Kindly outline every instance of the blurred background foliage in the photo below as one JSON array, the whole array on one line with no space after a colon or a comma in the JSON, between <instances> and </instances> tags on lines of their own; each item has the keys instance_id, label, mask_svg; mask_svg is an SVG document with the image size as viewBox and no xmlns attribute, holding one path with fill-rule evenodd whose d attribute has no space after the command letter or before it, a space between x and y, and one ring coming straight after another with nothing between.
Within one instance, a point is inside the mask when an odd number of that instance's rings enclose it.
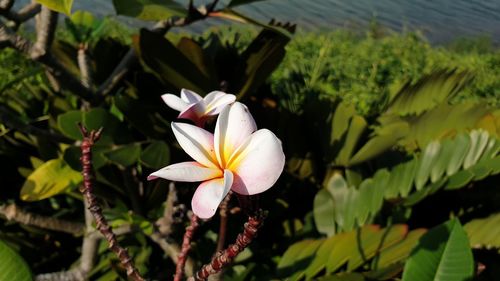
<instances>
[{"instance_id":1,"label":"blurred background foliage","mask_svg":"<svg viewBox=\"0 0 500 281\"><path fill-rule=\"evenodd\" d=\"M170 32L165 35L152 29L131 30L110 18L99 19L86 12L73 12L58 28L50 51L65 69L77 78L94 95L86 98L64 87L64 81L57 81L44 65L7 47L0 52L0 178L1 182L0 207L4 219L0 223L0 275L2 280L26 280L39 274L74 269L80 265L82 232L75 231L69 234L20 223L5 214L11 205L30 213L73 222L84 228L83 199L77 189L81 182L79 157L81 136L76 125L79 121L91 129L104 128L104 135L94 149L94 164L97 175L96 191L114 228L132 226L132 230L119 237L131 253L141 273L153 280L169 280L176 266L153 238L168 201L168 181L146 181L147 174L168 164L187 159L169 129L177 114L163 104L159 96L186 88L205 94L217 88L234 94L250 108L259 127L272 129L282 140L288 163L277 185L261 196L262 205L270 214L257 240L236 259L234 266L225 271L222 280L420 280L495 280L500 276L495 267L500 261L498 186L500 169L500 51L484 38L457 41L445 46L432 46L419 32L394 33L374 23L364 32L337 30L318 33L295 32L295 24L274 22L264 25L231 10L231 6L252 2L232 0L216 16L232 17L247 24L209 28L201 34ZM172 245L179 244L187 222L186 213L195 185L178 183L176 187L176 209L170 231L162 239ZM200 226L191 254L196 268L210 260L217 243L219 217ZM113 280L126 278L123 269L101 240L95 264L86 277L91 280ZM117 13L149 20L187 14L185 7L166 4L160 12L147 6L148 1L122 1L143 3L142 13L114 0ZM113 87L103 93L100 88L130 51L139 58ZM241 229L245 214L231 214L227 234L230 243ZM55 8L65 13L65 5ZM20 34L33 36L21 29Z\"/></svg>"}]
</instances>

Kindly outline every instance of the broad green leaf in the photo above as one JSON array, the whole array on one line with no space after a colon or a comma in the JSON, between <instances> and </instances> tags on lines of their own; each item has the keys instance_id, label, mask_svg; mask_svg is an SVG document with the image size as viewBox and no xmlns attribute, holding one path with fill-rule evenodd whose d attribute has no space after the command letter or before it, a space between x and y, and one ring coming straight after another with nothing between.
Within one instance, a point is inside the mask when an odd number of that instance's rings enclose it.
<instances>
[{"instance_id":1,"label":"broad green leaf","mask_svg":"<svg viewBox=\"0 0 500 281\"><path fill-rule=\"evenodd\" d=\"M400 195L405 198L409 193L413 185L414 179L418 165L418 161L409 161L409 162L398 165L391 171L389 180L387 186L385 190L385 197L388 199L398 197L396 196Z\"/></svg>"},{"instance_id":2,"label":"broad green leaf","mask_svg":"<svg viewBox=\"0 0 500 281\"><path fill-rule=\"evenodd\" d=\"M120 129L120 121L113 115L104 109L102 108L94 108L87 112L77 110L71 111L58 115L57 120L58 127L64 135L76 140L80 140L83 138L77 124L81 123L89 130L96 130L102 127L103 131L99 140L98 144L111 144L114 142L114 138L126 138L128 131Z\"/></svg>"},{"instance_id":3,"label":"broad green leaf","mask_svg":"<svg viewBox=\"0 0 500 281\"><path fill-rule=\"evenodd\" d=\"M169 163L170 159L170 150L168 146L165 142L161 141L154 141L149 145L145 148L141 154L140 159L143 164L149 167L156 169L161 168L165 166Z\"/></svg>"},{"instance_id":4,"label":"broad green leaf","mask_svg":"<svg viewBox=\"0 0 500 281\"><path fill-rule=\"evenodd\" d=\"M445 173L449 176L455 174L460 168L470 148L471 141L469 136L465 134L461 134L456 136L454 140L454 152L449 160L448 165Z\"/></svg>"},{"instance_id":5,"label":"broad green leaf","mask_svg":"<svg viewBox=\"0 0 500 281\"><path fill-rule=\"evenodd\" d=\"M318 281L365 281L367 280L363 274L359 273L341 273L339 274L330 276L326 276L318 279Z\"/></svg>"},{"instance_id":6,"label":"broad green leaf","mask_svg":"<svg viewBox=\"0 0 500 281\"><path fill-rule=\"evenodd\" d=\"M62 159L54 159L48 161L36 169L33 173L29 175L22 187L20 193L20 198L25 201L36 201L51 197L63 192L69 188L74 187L83 180L80 173L71 169Z\"/></svg>"},{"instance_id":7,"label":"broad green leaf","mask_svg":"<svg viewBox=\"0 0 500 281\"><path fill-rule=\"evenodd\" d=\"M500 213L494 213L488 217L473 220L464 225L464 229L470 239L470 243L471 247L478 248L500 248Z\"/></svg>"},{"instance_id":8,"label":"broad green leaf","mask_svg":"<svg viewBox=\"0 0 500 281\"><path fill-rule=\"evenodd\" d=\"M163 35L152 32L145 29L141 29L138 47L138 51L143 61L158 77L161 80L180 89L185 88L192 90L200 94L206 93L218 87L212 81L189 59L169 41L163 37Z\"/></svg>"},{"instance_id":9,"label":"broad green leaf","mask_svg":"<svg viewBox=\"0 0 500 281\"><path fill-rule=\"evenodd\" d=\"M29 281L33 280L30 269L27 264L21 256L13 249L2 241L0 239L0 280L19 281Z\"/></svg>"},{"instance_id":10,"label":"broad green leaf","mask_svg":"<svg viewBox=\"0 0 500 281\"><path fill-rule=\"evenodd\" d=\"M330 144L334 144L334 142L341 140L341 139L347 131L352 117L356 115L356 111L354 105L351 104L349 105L341 101L336 108L332 120L332 126L331 131Z\"/></svg>"},{"instance_id":11,"label":"broad green leaf","mask_svg":"<svg viewBox=\"0 0 500 281\"><path fill-rule=\"evenodd\" d=\"M113 4L115 8L116 14L123 15L138 18L138 19L154 21L165 20L173 16L183 16L186 14L187 10L181 5L172 0L113 0Z\"/></svg>"},{"instance_id":12,"label":"broad green leaf","mask_svg":"<svg viewBox=\"0 0 500 281\"><path fill-rule=\"evenodd\" d=\"M471 146L469 151L465 157L463 164L463 168L466 169L477 163L481 156L483 151L486 147L488 143L489 137L488 132L481 130L475 130L470 133L471 142Z\"/></svg>"},{"instance_id":13,"label":"broad green leaf","mask_svg":"<svg viewBox=\"0 0 500 281\"><path fill-rule=\"evenodd\" d=\"M422 236L413 252L411 254L405 266L402 281L438 281L461 280L471 280L474 272L474 261L467 236L460 224L458 220L454 219L432 229L429 232Z\"/></svg>"},{"instance_id":14,"label":"broad green leaf","mask_svg":"<svg viewBox=\"0 0 500 281\"><path fill-rule=\"evenodd\" d=\"M401 115L418 114L448 100L454 96L465 86L470 82L471 78L470 74L463 72L441 70L433 73L422 78L416 83L413 85L408 81L392 98L387 110L387 113L396 113Z\"/></svg>"},{"instance_id":15,"label":"broad green leaf","mask_svg":"<svg viewBox=\"0 0 500 281\"><path fill-rule=\"evenodd\" d=\"M445 189L447 189L451 190L460 188L464 186L472 180L474 179L474 173L471 172L466 170L463 170L456 173L450 177L446 185Z\"/></svg>"},{"instance_id":16,"label":"broad green leaf","mask_svg":"<svg viewBox=\"0 0 500 281\"><path fill-rule=\"evenodd\" d=\"M125 145L113 150L104 153L105 157L112 162L122 166L129 166L135 164L139 159L141 151L140 145L135 143Z\"/></svg>"},{"instance_id":17,"label":"broad green leaf","mask_svg":"<svg viewBox=\"0 0 500 281\"><path fill-rule=\"evenodd\" d=\"M334 207L334 203L333 199L328 191L322 188L316 195L314 199L314 204L313 211L314 219L318 232L325 234L328 236L335 234L335 226Z\"/></svg>"},{"instance_id":18,"label":"broad green leaf","mask_svg":"<svg viewBox=\"0 0 500 281\"><path fill-rule=\"evenodd\" d=\"M35 0L39 3L54 11L62 13L69 15L71 14L71 10L73 2L73 0Z\"/></svg>"},{"instance_id":19,"label":"broad green leaf","mask_svg":"<svg viewBox=\"0 0 500 281\"><path fill-rule=\"evenodd\" d=\"M72 22L77 26L81 27L92 28L94 25L94 21L95 19L91 12L83 11L79 11L81 10L74 12L70 17L71 22Z\"/></svg>"}]
</instances>

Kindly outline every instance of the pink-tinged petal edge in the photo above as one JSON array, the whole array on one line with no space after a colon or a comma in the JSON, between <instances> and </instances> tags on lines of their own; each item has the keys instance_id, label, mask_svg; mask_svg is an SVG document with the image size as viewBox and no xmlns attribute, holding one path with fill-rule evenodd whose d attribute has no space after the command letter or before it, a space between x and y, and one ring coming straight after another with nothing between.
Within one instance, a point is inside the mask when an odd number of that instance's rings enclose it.
<instances>
[{"instance_id":1,"label":"pink-tinged petal edge","mask_svg":"<svg viewBox=\"0 0 500 281\"><path fill-rule=\"evenodd\" d=\"M209 132L203 129L190 124L182 123L172 122L172 129L177 140L179 144L187 154L199 163L207 167L218 168L217 161L214 150L213 135Z\"/></svg>"},{"instance_id":2,"label":"pink-tinged petal edge","mask_svg":"<svg viewBox=\"0 0 500 281\"><path fill-rule=\"evenodd\" d=\"M285 162L285 156L282 147L281 141L270 131L266 129L261 129L252 134L248 141L239 148L235 155L230 161L230 168L234 175L234 181L232 190L240 194L247 195L254 195L265 191L274 185L281 174L283 170Z\"/></svg>"},{"instance_id":3,"label":"pink-tinged petal edge","mask_svg":"<svg viewBox=\"0 0 500 281\"><path fill-rule=\"evenodd\" d=\"M241 103L235 102L233 105L225 107L221 112L217 120L214 137L214 143L217 159L221 167L225 167L228 160L231 155L240 145L244 143L257 128L254 120L247 107Z\"/></svg>"},{"instance_id":4,"label":"pink-tinged petal edge","mask_svg":"<svg viewBox=\"0 0 500 281\"><path fill-rule=\"evenodd\" d=\"M206 120L206 116L204 115L205 109L202 101L190 105L185 108L185 110L181 111L178 116L178 118L183 119L187 119L192 121L199 127L203 127L204 124Z\"/></svg>"},{"instance_id":5,"label":"pink-tinged petal edge","mask_svg":"<svg viewBox=\"0 0 500 281\"><path fill-rule=\"evenodd\" d=\"M202 99L202 97L196 93L190 90L186 89L181 89L181 93L180 96L182 100L189 104L195 103L201 101Z\"/></svg>"},{"instance_id":6,"label":"pink-tinged petal edge","mask_svg":"<svg viewBox=\"0 0 500 281\"><path fill-rule=\"evenodd\" d=\"M219 205L231 188L233 181L233 174L228 170L224 170L224 178L219 178L206 181L199 185L194 194L191 202L193 213L202 219L207 219L212 217L215 213Z\"/></svg>"},{"instance_id":7,"label":"pink-tinged petal edge","mask_svg":"<svg viewBox=\"0 0 500 281\"><path fill-rule=\"evenodd\" d=\"M187 103L177 96L176 96L172 94L165 94L161 96L162 100L171 108L177 111L183 111L187 109L188 107L188 103Z\"/></svg>"},{"instance_id":8,"label":"pink-tinged petal edge","mask_svg":"<svg viewBox=\"0 0 500 281\"><path fill-rule=\"evenodd\" d=\"M161 178L173 181L192 182L196 182L201 181L208 180L222 176L222 170L213 168L208 168L196 162L182 162L170 165L150 174L147 179L152 180L157 178Z\"/></svg>"}]
</instances>

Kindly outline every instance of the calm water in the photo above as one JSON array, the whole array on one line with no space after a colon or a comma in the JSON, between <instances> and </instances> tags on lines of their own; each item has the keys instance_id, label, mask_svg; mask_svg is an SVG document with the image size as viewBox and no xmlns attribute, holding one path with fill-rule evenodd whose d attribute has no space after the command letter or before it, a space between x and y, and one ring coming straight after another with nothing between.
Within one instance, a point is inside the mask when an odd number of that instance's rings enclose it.
<instances>
[{"instance_id":1,"label":"calm water","mask_svg":"<svg viewBox=\"0 0 500 281\"><path fill-rule=\"evenodd\" d=\"M268 0L241 7L238 10L250 16L266 21L271 18L275 18L281 21L291 21L297 23L300 28L307 30L317 30L332 29L342 27L356 29L365 28L374 17L380 24L396 31L417 29L422 30L430 41L438 43L449 41L458 37L471 37L483 35L490 36L495 43L500 43L500 0L351 0ZM111 0L87 0L85 1L75 1L75 8L89 10L102 15L114 13ZM202 23L198 23L193 29L199 30L206 26ZM205 2L200 0L194 2L201 3Z\"/></svg>"}]
</instances>

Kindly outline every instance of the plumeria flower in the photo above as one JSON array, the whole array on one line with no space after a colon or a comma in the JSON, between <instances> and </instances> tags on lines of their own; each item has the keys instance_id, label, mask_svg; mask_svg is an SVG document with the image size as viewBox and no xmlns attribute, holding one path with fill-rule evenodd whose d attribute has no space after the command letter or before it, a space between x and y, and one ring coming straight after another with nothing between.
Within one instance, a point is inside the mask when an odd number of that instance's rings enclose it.
<instances>
[{"instance_id":1,"label":"plumeria flower","mask_svg":"<svg viewBox=\"0 0 500 281\"><path fill-rule=\"evenodd\" d=\"M172 127L174 134L180 145L189 156L195 160L191 162L182 162L165 167L151 174L147 180L162 178L174 181L193 182L203 181L196 190L192 199L192 210L199 218L206 219L212 217L221 202L230 190L243 195L252 195L264 192L274 185L284 168L285 158L280 140L270 131L266 129L257 130L255 122L247 107L241 103L237 102L224 108L218 117L214 134L203 129L189 124L172 122Z\"/></svg>"},{"instance_id":2,"label":"plumeria flower","mask_svg":"<svg viewBox=\"0 0 500 281\"><path fill-rule=\"evenodd\" d=\"M197 126L202 127L209 117L219 114L224 107L235 102L236 98L234 95L225 93L220 91L212 91L203 98L195 92L182 88L180 98L172 94L165 94L161 96L164 102L173 109L180 111L179 118L192 120Z\"/></svg>"}]
</instances>

